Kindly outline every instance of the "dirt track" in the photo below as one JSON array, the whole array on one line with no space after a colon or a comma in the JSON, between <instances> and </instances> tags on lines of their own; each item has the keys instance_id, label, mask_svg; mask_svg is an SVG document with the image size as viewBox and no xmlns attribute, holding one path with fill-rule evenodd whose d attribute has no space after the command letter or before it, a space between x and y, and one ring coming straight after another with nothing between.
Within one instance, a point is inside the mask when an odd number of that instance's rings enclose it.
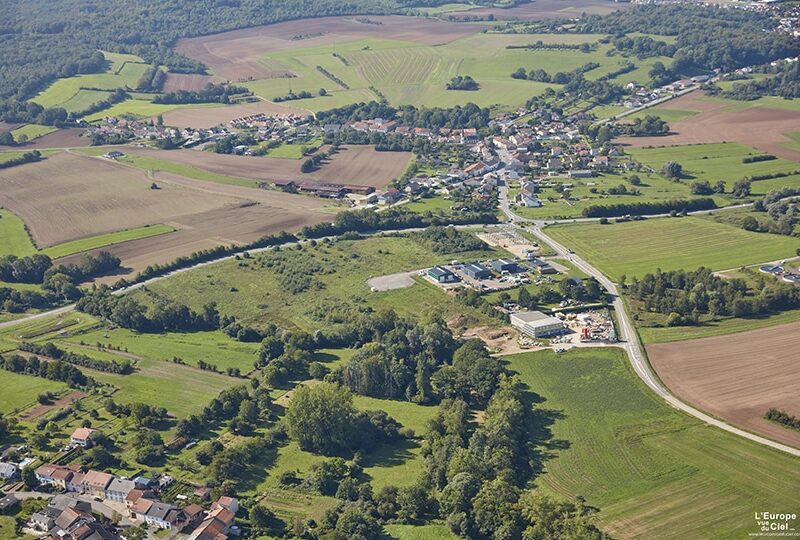
<instances>
[{"instance_id":1,"label":"dirt track","mask_svg":"<svg viewBox=\"0 0 800 540\"><path fill-rule=\"evenodd\" d=\"M800 432L787 429L762 418L768 408L775 407L800 417L800 363L797 358L800 347L800 322L732 335L671 343L647 345L646 349L652 365L661 379L680 398L716 416L748 430L796 447L800 447Z\"/></svg>"},{"instance_id":2,"label":"dirt track","mask_svg":"<svg viewBox=\"0 0 800 540\"><path fill-rule=\"evenodd\" d=\"M733 141L791 160L800 162L800 152L785 148L780 144L792 141L784 133L797 131L800 124L800 112L759 107L752 108L737 112L727 111L732 107L731 103L707 101L700 99L701 92L694 92L672 100L659 107L667 109L698 111L697 114L679 121L670 122L670 135L656 137L624 137L615 141L633 147L662 146Z\"/></svg>"}]
</instances>

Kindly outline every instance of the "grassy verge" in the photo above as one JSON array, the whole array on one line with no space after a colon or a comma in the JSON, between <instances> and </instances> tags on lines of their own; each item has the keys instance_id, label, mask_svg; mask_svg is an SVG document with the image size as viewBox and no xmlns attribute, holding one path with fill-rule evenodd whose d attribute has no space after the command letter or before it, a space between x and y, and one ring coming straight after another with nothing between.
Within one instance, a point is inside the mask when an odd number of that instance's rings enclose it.
<instances>
[{"instance_id":1,"label":"grassy verge","mask_svg":"<svg viewBox=\"0 0 800 540\"><path fill-rule=\"evenodd\" d=\"M122 231L85 238L56 245L42 250L42 253L47 255L54 259L103 247L109 246L126 242L160 235L175 231L173 227L162 224L157 224L131 229L127 229Z\"/></svg>"},{"instance_id":2,"label":"grassy verge","mask_svg":"<svg viewBox=\"0 0 800 540\"><path fill-rule=\"evenodd\" d=\"M36 254L36 248L33 244L22 220L10 211L0 208L0 238L3 240L0 243L0 256L15 255L19 257Z\"/></svg>"}]
</instances>

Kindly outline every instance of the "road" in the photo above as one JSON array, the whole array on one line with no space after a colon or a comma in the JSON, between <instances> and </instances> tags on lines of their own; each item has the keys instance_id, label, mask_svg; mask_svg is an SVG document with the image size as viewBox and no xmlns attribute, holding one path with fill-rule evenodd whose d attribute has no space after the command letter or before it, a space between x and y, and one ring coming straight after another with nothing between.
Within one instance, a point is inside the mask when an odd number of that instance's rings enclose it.
<instances>
[{"instance_id":1,"label":"road","mask_svg":"<svg viewBox=\"0 0 800 540\"><path fill-rule=\"evenodd\" d=\"M800 449L788 446L740 429L715 418L685 403L672 394L658 379L650 365L629 314L615 284L597 269L546 234L544 222L528 220L517 215L510 209L507 196L507 190L501 190L500 207L514 225L533 234L542 242L554 250L558 256L568 260L583 272L595 278L613 297L613 306L617 316L619 328L618 334L636 374L648 387L671 406L688 414L708 424L760 444L800 457ZM530 223L526 228L517 223Z\"/></svg>"}]
</instances>

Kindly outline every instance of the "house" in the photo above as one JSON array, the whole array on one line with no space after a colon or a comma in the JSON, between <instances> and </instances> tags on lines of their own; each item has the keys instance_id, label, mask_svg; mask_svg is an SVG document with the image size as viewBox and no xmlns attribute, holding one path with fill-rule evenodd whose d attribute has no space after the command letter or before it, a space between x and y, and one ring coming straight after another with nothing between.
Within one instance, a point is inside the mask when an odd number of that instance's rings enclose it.
<instances>
[{"instance_id":1,"label":"house","mask_svg":"<svg viewBox=\"0 0 800 540\"><path fill-rule=\"evenodd\" d=\"M565 332L565 327L564 322L555 317L550 316L538 311L513 312L510 316L510 321L512 325L531 337L536 338L541 338L555 335Z\"/></svg>"},{"instance_id":2,"label":"house","mask_svg":"<svg viewBox=\"0 0 800 540\"><path fill-rule=\"evenodd\" d=\"M403 196L401 192L394 188L391 188L378 196L378 204L383 205L387 205L392 204L400 200Z\"/></svg>"},{"instance_id":3,"label":"house","mask_svg":"<svg viewBox=\"0 0 800 540\"><path fill-rule=\"evenodd\" d=\"M201 506L197 504L193 503L183 508L183 511L186 517L187 527L195 527L205 518L206 514L205 509Z\"/></svg>"},{"instance_id":4,"label":"house","mask_svg":"<svg viewBox=\"0 0 800 540\"><path fill-rule=\"evenodd\" d=\"M78 427L72 434L70 438L70 442L74 445L82 446L83 447L87 447L91 445L91 441L93 437L96 437L99 432L93 429L84 427Z\"/></svg>"},{"instance_id":5,"label":"house","mask_svg":"<svg viewBox=\"0 0 800 540\"><path fill-rule=\"evenodd\" d=\"M137 519L144 520L147 513L155 502L153 499L146 498L143 496L140 497L128 507L129 516L136 521Z\"/></svg>"},{"instance_id":6,"label":"house","mask_svg":"<svg viewBox=\"0 0 800 540\"><path fill-rule=\"evenodd\" d=\"M491 265L494 270L498 272L516 272L518 268L517 263L514 261L506 259L499 259L491 261Z\"/></svg>"},{"instance_id":7,"label":"house","mask_svg":"<svg viewBox=\"0 0 800 540\"><path fill-rule=\"evenodd\" d=\"M28 523L29 527L37 531L46 532L51 530L55 524L55 520L61 513L61 509L51 506L47 506L40 511L33 514Z\"/></svg>"},{"instance_id":8,"label":"house","mask_svg":"<svg viewBox=\"0 0 800 540\"><path fill-rule=\"evenodd\" d=\"M193 496L198 498L200 499L204 499L208 498L211 490L210 488L201 486L202 487L198 487L193 493Z\"/></svg>"},{"instance_id":9,"label":"house","mask_svg":"<svg viewBox=\"0 0 800 540\"><path fill-rule=\"evenodd\" d=\"M103 155L103 157L110 159L115 159L126 156L125 155L125 154L121 152L117 151L112 151Z\"/></svg>"},{"instance_id":10,"label":"house","mask_svg":"<svg viewBox=\"0 0 800 540\"><path fill-rule=\"evenodd\" d=\"M135 489L135 485L132 480L122 479L115 477L113 479L106 489L106 498L116 502L125 502L126 499L129 493Z\"/></svg>"},{"instance_id":11,"label":"house","mask_svg":"<svg viewBox=\"0 0 800 540\"><path fill-rule=\"evenodd\" d=\"M239 504L237 499L232 497L226 496L221 496L217 501L213 503L211 507L212 513L219 508L224 508L236 514L239 509Z\"/></svg>"},{"instance_id":12,"label":"house","mask_svg":"<svg viewBox=\"0 0 800 540\"><path fill-rule=\"evenodd\" d=\"M483 265L479 263L468 263L463 266L463 270L466 275L473 279L479 279L477 280L487 279L491 277L491 272L488 268Z\"/></svg>"},{"instance_id":13,"label":"house","mask_svg":"<svg viewBox=\"0 0 800 540\"><path fill-rule=\"evenodd\" d=\"M13 493L6 495L0 492L0 515L10 515L15 514L19 505L19 501Z\"/></svg>"},{"instance_id":14,"label":"house","mask_svg":"<svg viewBox=\"0 0 800 540\"><path fill-rule=\"evenodd\" d=\"M186 517L184 513L181 509L170 504L159 501L152 501L152 503L147 511L144 515L144 520L148 525L155 526L162 529L183 528L186 522Z\"/></svg>"},{"instance_id":15,"label":"house","mask_svg":"<svg viewBox=\"0 0 800 540\"><path fill-rule=\"evenodd\" d=\"M9 480L16 477L18 473L18 466L12 463L0 462L0 480Z\"/></svg>"},{"instance_id":16,"label":"house","mask_svg":"<svg viewBox=\"0 0 800 540\"><path fill-rule=\"evenodd\" d=\"M66 489L69 492L83 493L83 482L85 478L85 474L80 472L75 472L72 476L67 482Z\"/></svg>"},{"instance_id":17,"label":"house","mask_svg":"<svg viewBox=\"0 0 800 540\"><path fill-rule=\"evenodd\" d=\"M427 275L432 279L438 283L453 283L459 281L458 277L451 271L441 266L436 266L428 270Z\"/></svg>"},{"instance_id":18,"label":"house","mask_svg":"<svg viewBox=\"0 0 800 540\"><path fill-rule=\"evenodd\" d=\"M74 473L71 469L62 466L50 464L45 464L36 469L35 475L40 484L46 486L54 486L64 490L66 490L69 483Z\"/></svg>"},{"instance_id":19,"label":"house","mask_svg":"<svg viewBox=\"0 0 800 540\"><path fill-rule=\"evenodd\" d=\"M521 206L532 208L542 207L543 205L542 201L538 197L525 194L526 193L518 193L515 197L515 203Z\"/></svg>"},{"instance_id":20,"label":"house","mask_svg":"<svg viewBox=\"0 0 800 540\"><path fill-rule=\"evenodd\" d=\"M108 486L114 478L112 475L98 471L90 470L85 475L83 483L84 493L93 497L105 498L106 494L106 490Z\"/></svg>"}]
</instances>

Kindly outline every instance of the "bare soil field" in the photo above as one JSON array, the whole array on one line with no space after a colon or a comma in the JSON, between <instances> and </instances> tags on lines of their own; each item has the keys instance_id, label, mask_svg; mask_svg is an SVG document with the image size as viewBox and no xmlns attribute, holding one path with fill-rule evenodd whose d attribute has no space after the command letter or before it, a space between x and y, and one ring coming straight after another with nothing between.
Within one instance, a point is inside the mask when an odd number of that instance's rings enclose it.
<instances>
[{"instance_id":1,"label":"bare soil field","mask_svg":"<svg viewBox=\"0 0 800 540\"><path fill-rule=\"evenodd\" d=\"M165 223L177 228L175 232L103 248L116 254L122 259L125 274L134 273L153 263L164 263L198 250L221 244L246 243L281 230L294 231L305 225L332 219L333 213L325 209L325 201L287 193L205 182L166 173L150 173L103 159L60 152L38 163L0 171L0 205L18 214L28 226L37 245L43 247L67 241L155 223ZM153 181L157 182L159 190L149 189ZM63 260L71 263L77 255Z\"/></svg>"},{"instance_id":2,"label":"bare soil field","mask_svg":"<svg viewBox=\"0 0 800 540\"><path fill-rule=\"evenodd\" d=\"M619 3L607 0L535 0L535 1L511 8L483 8L470 10L463 12L453 12L446 14L458 17L485 17L492 15L498 20L534 20L576 17L582 13L604 15L614 11L628 9L631 5L627 3Z\"/></svg>"},{"instance_id":3,"label":"bare soil field","mask_svg":"<svg viewBox=\"0 0 800 540\"><path fill-rule=\"evenodd\" d=\"M301 108L288 106L267 101L214 107L199 107L179 108L166 112L162 115L165 125L176 127L191 127L201 129L207 129L222 124L226 124L235 119L261 113L269 115L280 114L286 114L309 115L309 111Z\"/></svg>"},{"instance_id":4,"label":"bare soil field","mask_svg":"<svg viewBox=\"0 0 800 540\"><path fill-rule=\"evenodd\" d=\"M369 19L383 24L367 24L357 21L355 17L331 17L297 20L204 36L179 40L175 48L179 52L200 61L209 66L215 75L234 81L240 81L248 78L261 79L277 76L257 60L266 53L298 47L312 47L340 41L349 41L370 37L406 41L428 45L435 45L447 43L455 39L480 32L484 27L413 17L391 16L370 16Z\"/></svg>"},{"instance_id":5,"label":"bare soil field","mask_svg":"<svg viewBox=\"0 0 800 540\"><path fill-rule=\"evenodd\" d=\"M21 126L21 124L16 124L8 123L0 121L0 133L9 132Z\"/></svg>"},{"instance_id":6,"label":"bare soil field","mask_svg":"<svg viewBox=\"0 0 800 540\"><path fill-rule=\"evenodd\" d=\"M45 414L51 410L63 408L87 396L86 392L74 391L49 404L38 404L30 409L20 416L20 421L31 421Z\"/></svg>"},{"instance_id":7,"label":"bare soil field","mask_svg":"<svg viewBox=\"0 0 800 540\"><path fill-rule=\"evenodd\" d=\"M6 149L11 148L17 150L48 149L51 148L62 148L85 147L91 145L91 139L81 136L85 130L81 128L65 128L39 137L21 146L8 147L0 145L0 149L4 148Z\"/></svg>"},{"instance_id":8,"label":"bare soil field","mask_svg":"<svg viewBox=\"0 0 800 540\"><path fill-rule=\"evenodd\" d=\"M670 135L656 137L624 137L615 141L633 147L664 146L705 143L714 143L730 141L738 142L787 159L800 162L800 152L786 148L780 144L792 141L783 134L797 130L800 125L800 112L756 107L736 112L726 111L732 106L728 103L700 100L700 92L693 92L684 96L668 101L660 108L697 111L700 113L679 121L670 122Z\"/></svg>"},{"instance_id":9,"label":"bare soil field","mask_svg":"<svg viewBox=\"0 0 800 540\"><path fill-rule=\"evenodd\" d=\"M800 431L791 430L762 418L770 406L800 417L800 363L797 358L800 347L800 322L732 335L652 345L646 347L650 361L662 381L681 399L731 423L781 442L800 448Z\"/></svg>"},{"instance_id":10,"label":"bare soil field","mask_svg":"<svg viewBox=\"0 0 800 540\"><path fill-rule=\"evenodd\" d=\"M180 90L193 91L198 91L203 89L208 83L220 82L213 76L198 74L186 74L168 73L162 89L165 92L175 92Z\"/></svg>"},{"instance_id":11,"label":"bare soil field","mask_svg":"<svg viewBox=\"0 0 800 540\"><path fill-rule=\"evenodd\" d=\"M190 150L165 151L137 148L129 148L130 153L143 155L193 166L217 173L263 181L276 180L286 180L327 182L362 185L382 188L401 175L411 157L411 153L401 152L378 152L368 146L344 146L331 160L312 173L304 174L300 172L302 160L281 159L277 158L237 156Z\"/></svg>"}]
</instances>

